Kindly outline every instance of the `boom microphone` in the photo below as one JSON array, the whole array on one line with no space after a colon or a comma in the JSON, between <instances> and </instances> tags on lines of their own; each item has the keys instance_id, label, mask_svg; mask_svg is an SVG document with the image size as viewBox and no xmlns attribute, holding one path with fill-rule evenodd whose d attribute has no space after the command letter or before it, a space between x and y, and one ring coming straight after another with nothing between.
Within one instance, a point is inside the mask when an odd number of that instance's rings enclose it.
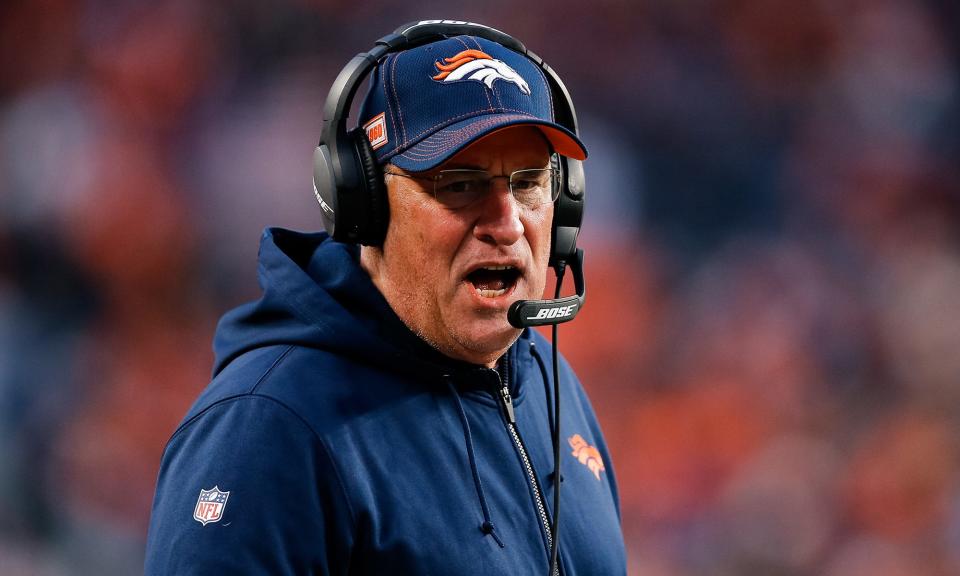
<instances>
[{"instance_id":1,"label":"boom microphone","mask_svg":"<svg viewBox=\"0 0 960 576\"><path fill-rule=\"evenodd\" d=\"M582 269L583 261L583 250L578 248L569 266L572 269L576 294L562 298L535 300L518 300L511 305L508 311L508 320L511 325L518 328L546 325L554 325L572 320L576 316L583 304L585 296L585 288ZM558 283L562 281L562 270L558 275Z\"/></svg>"}]
</instances>

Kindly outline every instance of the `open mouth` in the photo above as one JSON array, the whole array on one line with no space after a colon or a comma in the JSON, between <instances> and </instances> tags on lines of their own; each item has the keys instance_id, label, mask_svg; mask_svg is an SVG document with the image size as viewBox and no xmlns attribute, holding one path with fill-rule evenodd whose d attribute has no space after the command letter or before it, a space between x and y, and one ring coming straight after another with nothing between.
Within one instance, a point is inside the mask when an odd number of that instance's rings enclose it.
<instances>
[{"instance_id":1,"label":"open mouth","mask_svg":"<svg viewBox=\"0 0 960 576\"><path fill-rule=\"evenodd\" d=\"M520 276L520 271L512 266L487 266L475 270L467 275L466 279L473 287L480 296L486 298L495 298L506 293L514 287Z\"/></svg>"}]
</instances>

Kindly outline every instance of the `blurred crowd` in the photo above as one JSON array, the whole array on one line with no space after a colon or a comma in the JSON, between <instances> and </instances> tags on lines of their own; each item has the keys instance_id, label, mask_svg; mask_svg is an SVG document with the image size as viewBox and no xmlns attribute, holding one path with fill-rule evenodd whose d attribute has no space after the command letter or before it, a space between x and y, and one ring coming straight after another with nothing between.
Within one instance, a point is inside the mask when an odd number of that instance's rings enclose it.
<instances>
[{"instance_id":1,"label":"blurred crowd","mask_svg":"<svg viewBox=\"0 0 960 576\"><path fill-rule=\"evenodd\" d=\"M325 93L343 63L404 21L441 17L480 21L516 35L556 69L572 91L587 148L588 208L580 243L586 251L587 304L577 321L560 327L560 347L579 372L602 419L618 476L631 573L646 576L945 576L960 573L960 307L955 291L960 284L960 5L953 0L598 0L537 0L520 9L510 1L380 4L369 1L15 0L0 6L0 575L139 574L159 459L165 442L210 375L213 326L224 311L258 295L255 260L260 229L268 225L315 230L321 226L309 182Z\"/></svg>"}]
</instances>

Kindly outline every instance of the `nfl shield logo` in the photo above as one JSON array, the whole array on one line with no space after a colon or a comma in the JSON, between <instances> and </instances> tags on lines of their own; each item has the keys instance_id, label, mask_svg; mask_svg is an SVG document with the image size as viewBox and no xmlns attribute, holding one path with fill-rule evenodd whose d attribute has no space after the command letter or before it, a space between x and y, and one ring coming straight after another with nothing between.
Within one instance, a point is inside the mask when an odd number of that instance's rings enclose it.
<instances>
[{"instance_id":1,"label":"nfl shield logo","mask_svg":"<svg viewBox=\"0 0 960 576\"><path fill-rule=\"evenodd\" d=\"M202 523L205 527L206 523L217 522L221 519L230 491L220 491L217 485L209 490L205 490L201 489L193 515L194 519Z\"/></svg>"}]
</instances>

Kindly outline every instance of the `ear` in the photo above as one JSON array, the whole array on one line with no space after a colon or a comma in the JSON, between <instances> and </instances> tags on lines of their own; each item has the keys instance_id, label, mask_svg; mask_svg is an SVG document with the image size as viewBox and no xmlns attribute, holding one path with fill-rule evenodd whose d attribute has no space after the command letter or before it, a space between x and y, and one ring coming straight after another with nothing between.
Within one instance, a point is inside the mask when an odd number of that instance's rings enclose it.
<instances>
[{"instance_id":1,"label":"ear","mask_svg":"<svg viewBox=\"0 0 960 576\"><path fill-rule=\"evenodd\" d=\"M360 245L360 266L368 274L375 285L379 286L378 280L382 270L383 254L383 249L382 245Z\"/></svg>"}]
</instances>

